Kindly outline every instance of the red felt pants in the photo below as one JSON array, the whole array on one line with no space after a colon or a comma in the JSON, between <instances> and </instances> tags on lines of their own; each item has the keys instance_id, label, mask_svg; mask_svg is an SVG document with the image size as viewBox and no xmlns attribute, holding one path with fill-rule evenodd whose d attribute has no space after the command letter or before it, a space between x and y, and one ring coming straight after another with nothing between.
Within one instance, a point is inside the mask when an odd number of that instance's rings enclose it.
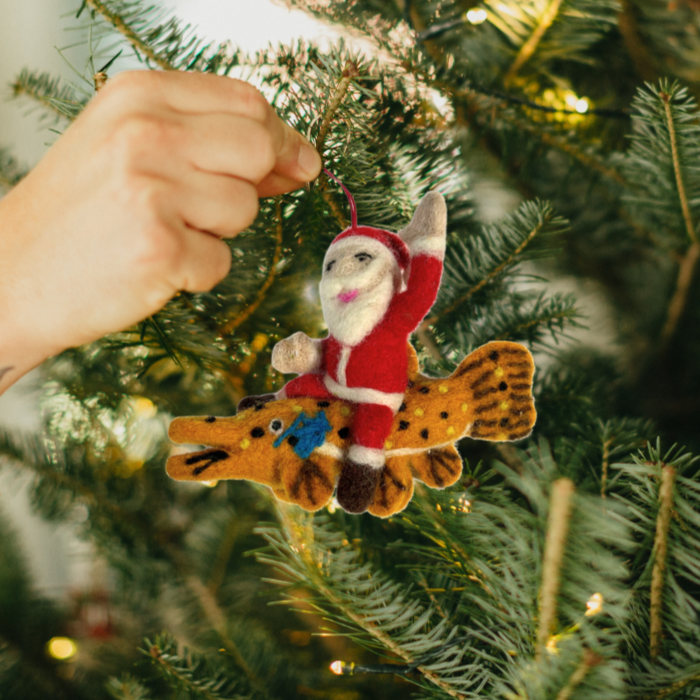
<instances>
[{"instance_id":1,"label":"red felt pants","mask_svg":"<svg viewBox=\"0 0 700 700\"><path fill-rule=\"evenodd\" d=\"M354 414L351 435L352 443L364 447L375 449L384 449L384 444L391 431L394 417L394 413L390 407L377 404L360 403L351 404L354 408ZM337 398L328 391L323 381L323 376L318 374L307 374L300 376L286 384L284 390L288 398L305 397L320 399Z\"/></svg>"}]
</instances>

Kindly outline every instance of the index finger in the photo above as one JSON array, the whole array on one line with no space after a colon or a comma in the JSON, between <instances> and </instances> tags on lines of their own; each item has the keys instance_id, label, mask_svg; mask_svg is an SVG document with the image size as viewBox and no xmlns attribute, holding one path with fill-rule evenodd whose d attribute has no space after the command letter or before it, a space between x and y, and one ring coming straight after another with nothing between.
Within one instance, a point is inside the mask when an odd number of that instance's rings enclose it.
<instances>
[{"instance_id":1,"label":"index finger","mask_svg":"<svg viewBox=\"0 0 700 700\"><path fill-rule=\"evenodd\" d=\"M321 158L307 139L284 122L280 118L259 90L247 82L223 76L175 71L166 72L146 71L131 71L117 76L110 82L118 81L123 85L130 83L132 89L148 94L151 99L155 96L173 110L186 114L227 113L246 117L264 124L271 134L277 158L272 172L286 179L297 181L308 181L318 176L321 168Z\"/></svg>"}]
</instances>

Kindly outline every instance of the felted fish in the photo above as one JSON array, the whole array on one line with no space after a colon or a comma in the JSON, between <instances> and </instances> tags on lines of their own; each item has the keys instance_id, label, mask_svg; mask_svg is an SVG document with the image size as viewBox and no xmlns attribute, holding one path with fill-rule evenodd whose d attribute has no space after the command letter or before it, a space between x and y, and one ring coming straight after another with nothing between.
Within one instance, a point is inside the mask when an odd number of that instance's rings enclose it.
<instances>
[{"instance_id":1,"label":"felted fish","mask_svg":"<svg viewBox=\"0 0 700 700\"><path fill-rule=\"evenodd\" d=\"M462 438L496 441L521 440L530 434L537 418L531 389L535 366L530 352L520 344L501 341L486 344L466 357L449 378L430 378L420 373L414 349L409 346L409 385L386 444L386 463L382 471L368 512L385 518L403 510L412 498L415 479L439 490L455 483L462 473L462 460L454 444ZM253 406L232 417L184 417L173 419L168 433L172 441L179 444L208 445L208 449L169 457L166 469L171 478L186 481L244 479L268 486L280 500L295 504L309 511L317 511L331 502L349 440L352 417L351 405L339 399L296 398L279 400Z\"/></svg>"}]
</instances>

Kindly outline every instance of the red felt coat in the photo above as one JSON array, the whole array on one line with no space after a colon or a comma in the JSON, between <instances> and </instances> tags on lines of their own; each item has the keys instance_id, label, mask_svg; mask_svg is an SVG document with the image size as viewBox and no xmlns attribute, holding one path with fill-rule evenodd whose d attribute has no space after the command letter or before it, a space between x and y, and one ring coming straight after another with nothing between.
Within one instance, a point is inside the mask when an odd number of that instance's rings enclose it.
<instances>
[{"instance_id":1,"label":"red felt coat","mask_svg":"<svg viewBox=\"0 0 700 700\"><path fill-rule=\"evenodd\" d=\"M417 254L411 261L410 272L406 290L394 297L382 319L359 344L349 349L344 383L338 373L343 345L331 335L322 341L323 353L321 373L328 373L333 380L349 387L363 387L389 393L404 392L407 385L407 354L406 347L409 335L416 329L434 303L439 289L442 272L442 262L436 257L425 254Z\"/></svg>"}]
</instances>

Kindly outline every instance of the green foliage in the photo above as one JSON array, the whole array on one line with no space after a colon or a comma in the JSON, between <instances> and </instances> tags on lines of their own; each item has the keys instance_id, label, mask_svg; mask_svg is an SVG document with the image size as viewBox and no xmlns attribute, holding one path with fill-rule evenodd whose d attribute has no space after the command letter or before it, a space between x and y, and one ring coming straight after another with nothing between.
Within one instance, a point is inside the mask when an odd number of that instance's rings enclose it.
<instances>
[{"instance_id":1,"label":"green foliage","mask_svg":"<svg viewBox=\"0 0 700 700\"><path fill-rule=\"evenodd\" d=\"M537 71L546 71L551 62L570 61L593 63L591 48L613 29L620 8L617 0L563 0L552 22L547 23L551 12L551 3L538 0L529 0L516 5L491 2L486 4L490 13L490 20L516 53L544 28L546 32L538 47Z\"/></svg>"},{"instance_id":2,"label":"green foliage","mask_svg":"<svg viewBox=\"0 0 700 700\"><path fill-rule=\"evenodd\" d=\"M234 52L228 44L215 46L196 37L191 26L181 23L166 9L138 0L85 0L78 9L77 17L85 17L82 28L90 31L90 39L97 43L115 30L127 38L136 57L150 67L169 68L226 74L238 63L238 52Z\"/></svg>"},{"instance_id":3,"label":"green foliage","mask_svg":"<svg viewBox=\"0 0 700 700\"><path fill-rule=\"evenodd\" d=\"M663 80L659 86L647 85L646 89L640 89L633 105L634 110L631 146L626 155L624 172L634 194L627 196L633 214L658 236L665 245L672 248L682 248L695 238L700 217L700 176L695 164L700 156L700 133L697 104L686 88ZM684 216L681 197L687 199L691 219L690 230ZM675 147L677 154L677 163L673 152Z\"/></svg>"},{"instance_id":4,"label":"green foliage","mask_svg":"<svg viewBox=\"0 0 700 700\"><path fill-rule=\"evenodd\" d=\"M394 697L584 700L698 697L699 508L695 454L700 451L699 289L692 272L670 336L661 341L699 222L697 17L690 3L669 4L659 0L486 3L487 20L475 25L464 14L478 5L456 0L398 2L294 0L318 17L352 26L384 52L380 57L366 56L341 42L327 51L302 41L249 55L204 40L165 10L140 0L84 0L75 14L90 56L79 86L67 86L45 74L23 71L14 83L15 94L43 109L47 126L74 120L92 95L94 72L118 69L117 58L131 51L146 67L234 74L257 83L283 118L322 147L325 163L356 195L360 223L398 229L408 221L421 195L435 187L445 194L449 213L449 243L440 298L419 333L422 353L438 371L447 370L481 344L498 338L524 342L537 352L537 422L535 438L514 447L464 440L465 475L443 493L419 486L407 511L386 521L332 512L310 515L277 503L266 490L235 482L208 487L174 483L164 475L168 421L175 415L228 415L243 395L274 390L282 379L268 368L273 342L300 329L318 337L324 330L315 286L327 244L350 220L346 200L337 185L324 178L299 191L262 201L256 223L230 242L233 272L210 293L179 295L150 320L84 348L73 348L45 365L42 438L0 433L0 461L33 476L32 499L39 512L55 521L75 520L112 568L116 640L83 641L73 676L47 660L42 647L67 618L32 592L11 534L0 522L0 690L3 697L185 698ZM605 298L616 336L594 346L596 327L586 329L587 306L555 282L564 272ZM483 179L521 199L515 210L483 224ZM557 591L545 595L546 551L556 533L563 536ZM564 530L550 519L562 477L576 484ZM658 544L663 525L660 481L674 473L665 549ZM20 165L0 151L0 184L9 189L24 176ZM333 678L324 669L337 658L377 673ZM348 65L359 74L336 105L338 84ZM686 440L690 448L662 453L655 440L661 432L665 445ZM544 605L554 605L551 630L540 630ZM603 601L599 614L585 615L594 593ZM583 116L571 110L584 96L592 109Z\"/></svg>"},{"instance_id":5,"label":"green foliage","mask_svg":"<svg viewBox=\"0 0 700 700\"><path fill-rule=\"evenodd\" d=\"M38 73L24 69L17 77L12 85L12 91L15 98L22 97L31 99L34 105L43 108L44 119L53 122L63 119L72 121L82 111L87 101L84 96L78 96L77 89L72 86L61 84L60 80L45 73Z\"/></svg>"},{"instance_id":6,"label":"green foliage","mask_svg":"<svg viewBox=\"0 0 700 700\"><path fill-rule=\"evenodd\" d=\"M10 189L18 183L26 173L25 169L20 165L7 149L0 148L0 186L4 189Z\"/></svg>"}]
</instances>

